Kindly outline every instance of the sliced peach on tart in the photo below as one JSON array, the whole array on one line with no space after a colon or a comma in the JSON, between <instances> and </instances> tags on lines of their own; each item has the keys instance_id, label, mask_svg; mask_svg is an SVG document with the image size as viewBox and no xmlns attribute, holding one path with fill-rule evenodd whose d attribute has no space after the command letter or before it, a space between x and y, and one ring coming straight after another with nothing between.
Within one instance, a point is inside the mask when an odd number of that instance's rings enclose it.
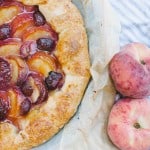
<instances>
[{"instance_id":1,"label":"sliced peach on tart","mask_svg":"<svg viewBox=\"0 0 150 150\"><path fill-rule=\"evenodd\" d=\"M6 90L12 86L17 85L23 84L21 83L24 82L27 76L28 72L28 67L25 61L20 58L21 57L15 56L8 56L4 58L0 57L0 90Z\"/></svg>"},{"instance_id":2,"label":"sliced peach on tart","mask_svg":"<svg viewBox=\"0 0 150 150\"><path fill-rule=\"evenodd\" d=\"M23 37L23 41L34 40L36 40L42 38L50 38L55 41L57 41L58 37L57 38L57 33L54 32L52 28L49 27L51 26L45 25L41 26L34 26L30 28L27 29L24 33Z\"/></svg>"},{"instance_id":3,"label":"sliced peach on tart","mask_svg":"<svg viewBox=\"0 0 150 150\"><path fill-rule=\"evenodd\" d=\"M4 56L3 57L11 55L20 55L20 51L21 41L16 39L7 39L9 40L1 41L0 42L0 56Z\"/></svg>"},{"instance_id":4,"label":"sliced peach on tart","mask_svg":"<svg viewBox=\"0 0 150 150\"><path fill-rule=\"evenodd\" d=\"M46 86L44 82L43 77L36 73L32 72L33 73L30 73L26 80L22 85L21 88L22 92L25 96L30 98L31 102L31 103L35 104L40 103L46 100L48 96L48 92Z\"/></svg>"},{"instance_id":5,"label":"sliced peach on tart","mask_svg":"<svg viewBox=\"0 0 150 150\"><path fill-rule=\"evenodd\" d=\"M1 15L0 21L0 25L5 24L3 23L9 22L17 15L22 12L23 12L24 9L22 4L18 2L3 2L0 7L0 17Z\"/></svg>"},{"instance_id":6,"label":"sliced peach on tart","mask_svg":"<svg viewBox=\"0 0 150 150\"><path fill-rule=\"evenodd\" d=\"M41 38L35 41L31 41L33 40L30 41L27 41L23 42L23 43L20 48L20 56L23 58L27 58L32 55L39 51L46 51L51 53L55 49L56 43L56 41L55 41L50 38Z\"/></svg>"},{"instance_id":7,"label":"sliced peach on tart","mask_svg":"<svg viewBox=\"0 0 150 150\"><path fill-rule=\"evenodd\" d=\"M20 115L24 115L28 113L29 112L31 107L31 103L30 100L23 95L19 88L15 87L12 88L8 90L8 95L10 100L10 104L11 108L10 108L8 116L11 118L16 118L20 116Z\"/></svg>"},{"instance_id":8,"label":"sliced peach on tart","mask_svg":"<svg viewBox=\"0 0 150 150\"><path fill-rule=\"evenodd\" d=\"M24 12L35 12L38 8L38 6L36 5L24 5Z\"/></svg>"},{"instance_id":9,"label":"sliced peach on tart","mask_svg":"<svg viewBox=\"0 0 150 150\"><path fill-rule=\"evenodd\" d=\"M10 104L11 108L9 112L9 117L15 117L19 116L19 100L21 100L20 95L17 90L18 89L13 89L15 88L8 90L8 95L10 99Z\"/></svg>"},{"instance_id":10,"label":"sliced peach on tart","mask_svg":"<svg viewBox=\"0 0 150 150\"><path fill-rule=\"evenodd\" d=\"M34 13L24 13L19 15L12 21L11 25L13 37L18 38L22 38L23 35L25 30L28 28L33 26L34 25L33 14Z\"/></svg>"},{"instance_id":11,"label":"sliced peach on tart","mask_svg":"<svg viewBox=\"0 0 150 150\"><path fill-rule=\"evenodd\" d=\"M48 53L46 52L40 51L38 52L33 55L27 60L27 64L28 64L30 70L37 72L41 74L45 77L47 77L49 72L57 69L57 67L55 63L55 58Z\"/></svg>"},{"instance_id":12,"label":"sliced peach on tart","mask_svg":"<svg viewBox=\"0 0 150 150\"><path fill-rule=\"evenodd\" d=\"M12 77L11 82L16 84L18 85L22 84L25 80L27 76L28 72L28 67L25 61L20 58L21 57L14 56L10 56L8 57L7 58L7 59L9 62L11 66L11 75Z\"/></svg>"}]
</instances>

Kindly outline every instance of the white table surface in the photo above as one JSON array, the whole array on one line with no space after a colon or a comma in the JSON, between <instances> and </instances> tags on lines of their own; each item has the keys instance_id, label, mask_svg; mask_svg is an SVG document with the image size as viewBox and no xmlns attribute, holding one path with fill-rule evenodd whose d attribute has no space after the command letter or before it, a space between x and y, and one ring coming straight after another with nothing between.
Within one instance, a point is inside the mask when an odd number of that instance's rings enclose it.
<instances>
[{"instance_id":1,"label":"white table surface","mask_svg":"<svg viewBox=\"0 0 150 150\"><path fill-rule=\"evenodd\" d=\"M121 28L120 43L121 43L120 45L122 46L128 43L133 42L139 42L144 43L150 47L150 0L109 0L113 7L117 13L121 23L122 29Z\"/></svg>"}]
</instances>

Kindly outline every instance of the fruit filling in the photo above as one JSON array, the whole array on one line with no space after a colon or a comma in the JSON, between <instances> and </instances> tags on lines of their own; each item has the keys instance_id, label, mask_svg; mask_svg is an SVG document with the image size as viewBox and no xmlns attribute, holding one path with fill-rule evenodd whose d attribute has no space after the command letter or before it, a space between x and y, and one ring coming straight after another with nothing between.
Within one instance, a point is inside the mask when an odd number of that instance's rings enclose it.
<instances>
[{"instance_id":1,"label":"fruit filling","mask_svg":"<svg viewBox=\"0 0 150 150\"><path fill-rule=\"evenodd\" d=\"M31 106L31 102L27 97L25 100L21 102L20 107L20 115L26 115L30 110Z\"/></svg>"},{"instance_id":2,"label":"fruit filling","mask_svg":"<svg viewBox=\"0 0 150 150\"><path fill-rule=\"evenodd\" d=\"M61 82L63 78L63 77L61 73L59 73L51 71L50 73L49 71L49 74L47 78L46 77L45 82L49 90L54 90L59 87L60 87L60 83L63 83Z\"/></svg>"},{"instance_id":3,"label":"fruit filling","mask_svg":"<svg viewBox=\"0 0 150 150\"><path fill-rule=\"evenodd\" d=\"M45 24L46 23L46 19L45 18L40 11L35 11L33 14L33 16L35 23L36 26L41 26Z\"/></svg>"},{"instance_id":4,"label":"fruit filling","mask_svg":"<svg viewBox=\"0 0 150 150\"><path fill-rule=\"evenodd\" d=\"M32 73L28 75L28 77L24 83L22 84L21 89L23 94L27 97L29 97L32 103L40 103L46 100L48 95L48 93L46 85L45 86L43 78L39 75L40 74L35 73Z\"/></svg>"},{"instance_id":5,"label":"fruit filling","mask_svg":"<svg viewBox=\"0 0 150 150\"><path fill-rule=\"evenodd\" d=\"M6 24L4 24L0 26L0 40L4 40L11 37L11 30L10 25Z\"/></svg>"},{"instance_id":6,"label":"fruit filling","mask_svg":"<svg viewBox=\"0 0 150 150\"><path fill-rule=\"evenodd\" d=\"M38 49L47 51L51 52L55 47L55 41L50 38L41 38L36 41L37 45L37 47Z\"/></svg>"},{"instance_id":7,"label":"fruit filling","mask_svg":"<svg viewBox=\"0 0 150 150\"><path fill-rule=\"evenodd\" d=\"M0 90L6 89L10 84L11 78L12 78L11 75L11 69L10 65L8 61L2 58L0 58Z\"/></svg>"},{"instance_id":8,"label":"fruit filling","mask_svg":"<svg viewBox=\"0 0 150 150\"><path fill-rule=\"evenodd\" d=\"M0 121L9 120L13 123L13 120L16 124L17 119L26 116L32 109L34 107L38 105L40 107L48 98L52 91L56 90L60 90L64 83L65 77L64 73L58 60L54 53L55 49L58 39L58 34L54 30L40 11L37 6L26 6L21 3L14 0L0 0L0 12L1 16L0 21Z\"/></svg>"},{"instance_id":9,"label":"fruit filling","mask_svg":"<svg viewBox=\"0 0 150 150\"><path fill-rule=\"evenodd\" d=\"M0 91L0 120L4 120L6 117L7 116L10 105L9 99L6 92L2 91Z\"/></svg>"}]
</instances>

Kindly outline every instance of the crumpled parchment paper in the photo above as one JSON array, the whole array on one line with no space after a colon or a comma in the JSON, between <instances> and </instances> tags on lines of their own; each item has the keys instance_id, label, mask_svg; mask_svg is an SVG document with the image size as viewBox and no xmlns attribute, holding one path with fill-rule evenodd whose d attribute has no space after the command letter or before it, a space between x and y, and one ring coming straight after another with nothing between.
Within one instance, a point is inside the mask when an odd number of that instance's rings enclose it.
<instances>
[{"instance_id":1,"label":"crumpled parchment paper","mask_svg":"<svg viewBox=\"0 0 150 150\"><path fill-rule=\"evenodd\" d=\"M115 53L119 51L119 42L120 24L109 3L108 0L72 0L74 4L78 7L82 14L84 19L89 41L89 50L91 62L91 70L92 78L88 86L80 106L76 114L66 126L56 136L46 143L34 149L35 150L116 150L116 149L109 140L106 132L107 124L109 113L114 102L115 91L109 77L108 70L108 64L110 60Z\"/></svg>"}]
</instances>

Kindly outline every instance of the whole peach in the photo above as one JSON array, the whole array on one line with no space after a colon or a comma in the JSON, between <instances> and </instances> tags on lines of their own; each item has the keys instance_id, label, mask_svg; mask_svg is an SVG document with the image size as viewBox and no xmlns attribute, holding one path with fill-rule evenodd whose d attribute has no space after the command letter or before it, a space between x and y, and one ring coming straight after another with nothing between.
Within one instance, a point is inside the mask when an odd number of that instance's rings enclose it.
<instances>
[{"instance_id":1,"label":"whole peach","mask_svg":"<svg viewBox=\"0 0 150 150\"><path fill-rule=\"evenodd\" d=\"M142 98L150 95L150 49L143 44L137 43L132 43L123 47L120 52L115 55L114 56L111 61L110 64L109 69L110 75L113 81L116 88L122 95L127 96L134 98Z\"/></svg>"},{"instance_id":2,"label":"whole peach","mask_svg":"<svg viewBox=\"0 0 150 150\"><path fill-rule=\"evenodd\" d=\"M113 107L110 114L108 124L108 129L107 127L108 134L113 143L121 150L149 150L150 148L150 104L150 100L146 99L133 99L125 98L123 99L118 101Z\"/></svg>"}]
</instances>

